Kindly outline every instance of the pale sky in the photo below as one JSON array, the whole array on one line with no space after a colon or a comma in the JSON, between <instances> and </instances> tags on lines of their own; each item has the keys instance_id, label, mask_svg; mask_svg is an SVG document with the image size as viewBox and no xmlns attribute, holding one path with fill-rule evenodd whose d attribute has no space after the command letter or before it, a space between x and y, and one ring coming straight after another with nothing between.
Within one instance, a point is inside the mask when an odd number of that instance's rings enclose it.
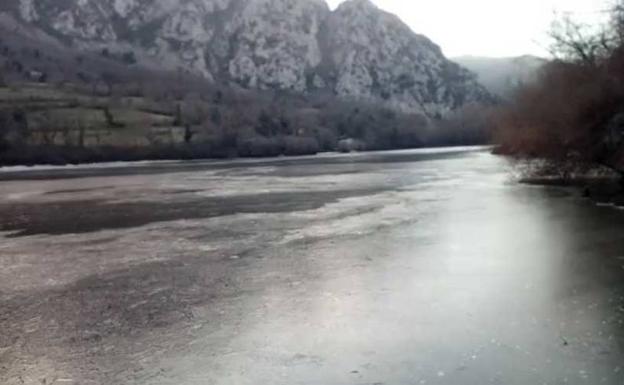
<instances>
[{"instance_id":1,"label":"pale sky","mask_svg":"<svg viewBox=\"0 0 624 385\"><path fill-rule=\"evenodd\" d=\"M469 55L497 57L531 54L545 57L548 53L544 47L548 45L546 35L556 13L570 13L576 18L595 24L597 20L605 17L604 9L608 9L609 0L423 0L372 0L378 7L397 15L416 32L426 35L441 47L446 55L450 57ZM343 0L329 0L330 7L334 8Z\"/></svg>"}]
</instances>

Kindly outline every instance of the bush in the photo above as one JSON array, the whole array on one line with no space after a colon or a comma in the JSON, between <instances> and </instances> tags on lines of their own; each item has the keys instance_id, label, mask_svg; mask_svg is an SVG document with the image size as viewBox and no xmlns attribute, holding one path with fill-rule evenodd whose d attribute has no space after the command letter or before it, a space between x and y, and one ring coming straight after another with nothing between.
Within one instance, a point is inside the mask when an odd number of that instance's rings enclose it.
<instances>
[{"instance_id":1,"label":"bush","mask_svg":"<svg viewBox=\"0 0 624 385\"><path fill-rule=\"evenodd\" d=\"M129 51L122 54L122 60L125 64L132 65L137 63L137 60L134 52L133 51Z\"/></svg>"},{"instance_id":2,"label":"bush","mask_svg":"<svg viewBox=\"0 0 624 385\"><path fill-rule=\"evenodd\" d=\"M11 145L8 140L7 141L5 137L0 131L0 154L7 151L11 148Z\"/></svg>"},{"instance_id":3,"label":"bush","mask_svg":"<svg viewBox=\"0 0 624 385\"><path fill-rule=\"evenodd\" d=\"M288 136L283 139L283 154L288 156L301 155L315 155L320 151L320 147L318 142L315 138L305 137Z\"/></svg>"},{"instance_id":4,"label":"bush","mask_svg":"<svg viewBox=\"0 0 624 385\"><path fill-rule=\"evenodd\" d=\"M614 72L603 66L587 66L573 63L553 62L545 67L537 82L519 90L513 102L499 111L494 118L495 127L494 138L501 152L518 156L541 157L556 161L565 162L572 159L576 161L602 163L610 162L610 151L606 148L609 122L617 115L624 102L624 73L618 74L624 67Z\"/></svg>"},{"instance_id":5,"label":"bush","mask_svg":"<svg viewBox=\"0 0 624 385\"><path fill-rule=\"evenodd\" d=\"M337 145L338 141L335 133L329 129L320 127L315 130L315 134L320 151L334 151L337 149Z\"/></svg>"},{"instance_id":6,"label":"bush","mask_svg":"<svg viewBox=\"0 0 624 385\"><path fill-rule=\"evenodd\" d=\"M278 139L272 138L268 138L260 136L253 137L244 139L240 139L237 144L237 152L240 157L271 157L278 156L282 154L281 146Z\"/></svg>"}]
</instances>

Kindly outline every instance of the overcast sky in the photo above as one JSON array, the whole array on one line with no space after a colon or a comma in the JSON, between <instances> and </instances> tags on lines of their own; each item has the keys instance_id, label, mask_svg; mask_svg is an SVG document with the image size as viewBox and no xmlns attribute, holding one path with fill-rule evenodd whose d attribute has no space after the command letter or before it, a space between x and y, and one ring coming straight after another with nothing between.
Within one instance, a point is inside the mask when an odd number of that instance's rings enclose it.
<instances>
[{"instance_id":1,"label":"overcast sky","mask_svg":"<svg viewBox=\"0 0 624 385\"><path fill-rule=\"evenodd\" d=\"M570 12L580 19L595 23L599 18L605 16L603 10L608 8L609 0L422 0L372 0L376 5L385 10L396 14L416 32L424 34L441 46L445 54L451 57L465 55L490 56L494 57L515 56L524 54L547 55L545 48L547 44L546 34L556 13ZM330 6L334 8L343 0L329 0Z\"/></svg>"}]
</instances>

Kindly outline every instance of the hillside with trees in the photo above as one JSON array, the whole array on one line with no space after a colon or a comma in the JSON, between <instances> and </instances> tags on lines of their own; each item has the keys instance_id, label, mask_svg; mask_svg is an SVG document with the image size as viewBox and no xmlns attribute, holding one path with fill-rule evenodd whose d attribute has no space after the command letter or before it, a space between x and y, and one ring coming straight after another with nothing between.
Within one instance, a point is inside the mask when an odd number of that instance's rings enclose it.
<instances>
[{"instance_id":1,"label":"hillside with trees","mask_svg":"<svg viewBox=\"0 0 624 385\"><path fill-rule=\"evenodd\" d=\"M13 30L0 38L0 165L31 164L53 164L148 159L182 159L303 155L326 151L380 150L431 146L481 144L487 140L485 114L470 103L442 117L398 111L382 105L341 98L328 90L300 93L277 89L264 90L244 88L230 82L212 81L185 71L169 71L146 68L138 64L132 51L102 49L98 52L89 52L37 37L32 30L21 30L22 25L15 24Z\"/></svg>"}]
</instances>

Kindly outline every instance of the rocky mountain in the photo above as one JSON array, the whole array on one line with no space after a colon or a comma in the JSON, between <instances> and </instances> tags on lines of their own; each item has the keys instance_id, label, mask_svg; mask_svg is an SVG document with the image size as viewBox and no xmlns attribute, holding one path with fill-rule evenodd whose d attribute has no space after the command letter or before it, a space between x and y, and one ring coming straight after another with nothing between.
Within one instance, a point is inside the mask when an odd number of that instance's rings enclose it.
<instances>
[{"instance_id":1,"label":"rocky mountain","mask_svg":"<svg viewBox=\"0 0 624 385\"><path fill-rule=\"evenodd\" d=\"M547 62L545 59L534 56L526 55L525 56L502 58L495 58L467 56L452 59L476 74L479 80L490 92L506 99L520 84L530 82L535 79L538 74L540 68Z\"/></svg>"},{"instance_id":2,"label":"rocky mountain","mask_svg":"<svg viewBox=\"0 0 624 385\"><path fill-rule=\"evenodd\" d=\"M323 0L14 0L0 4L0 11L11 16L13 21L36 31L40 35L77 49L126 55L141 65L197 73L210 80L235 83L250 88L287 90L299 93L331 92L340 97L383 105L402 112L421 113L431 117L442 116L466 103L489 101L492 97L478 82L472 73L445 58L438 46L425 37L414 33L397 17L381 10L367 0L348 0L332 12Z\"/></svg>"}]
</instances>

